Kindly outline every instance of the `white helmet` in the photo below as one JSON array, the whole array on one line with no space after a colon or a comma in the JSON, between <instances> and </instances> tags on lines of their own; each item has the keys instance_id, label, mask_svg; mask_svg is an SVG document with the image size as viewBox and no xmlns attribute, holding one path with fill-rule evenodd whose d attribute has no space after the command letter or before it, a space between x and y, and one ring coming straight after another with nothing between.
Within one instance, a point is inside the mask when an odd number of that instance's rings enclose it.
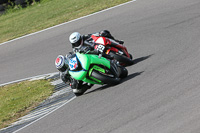
<instances>
[{"instance_id":1,"label":"white helmet","mask_svg":"<svg viewBox=\"0 0 200 133\"><path fill-rule=\"evenodd\" d=\"M75 32L71 34L69 38L70 43L72 44L72 48L77 47L78 47L83 44L83 40L80 33L76 32Z\"/></svg>"}]
</instances>

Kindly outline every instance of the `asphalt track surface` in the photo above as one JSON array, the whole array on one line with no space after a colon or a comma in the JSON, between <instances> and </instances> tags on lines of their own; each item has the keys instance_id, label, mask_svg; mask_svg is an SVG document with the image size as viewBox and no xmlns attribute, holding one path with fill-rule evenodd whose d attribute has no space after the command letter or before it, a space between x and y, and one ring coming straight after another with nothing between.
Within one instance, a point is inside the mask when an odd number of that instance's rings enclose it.
<instances>
[{"instance_id":1,"label":"asphalt track surface","mask_svg":"<svg viewBox=\"0 0 200 133\"><path fill-rule=\"evenodd\" d=\"M42 119L19 131L19 133L95 133L194 133L200 132L200 60L200 0L139 0L138 1L98 14L34 35L0 46L0 67L1 83L46 73L55 72L54 60L58 54L65 54L71 50L71 46L66 43L71 32L78 31L84 34L97 31L104 29L109 29L116 38L125 40L125 44L135 59L135 65L128 67L129 75L121 84L112 87L108 87L95 86L84 95L75 99L61 108Z\"/></svg>"}]
</instances>

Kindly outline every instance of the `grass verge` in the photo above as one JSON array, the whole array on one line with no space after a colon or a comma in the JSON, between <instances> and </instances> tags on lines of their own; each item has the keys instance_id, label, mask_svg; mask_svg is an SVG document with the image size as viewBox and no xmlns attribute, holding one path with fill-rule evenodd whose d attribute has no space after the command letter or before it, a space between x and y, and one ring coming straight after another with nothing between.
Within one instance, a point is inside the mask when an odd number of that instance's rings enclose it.
<instances>
[{"instance_id":1,"label":"grass verge","mask_svg":"<svg viewBox=\"0 0 200 133\"><path fill-rule=\"evenodd\" d=\"M40 103L49 96L53 93L54 86L50 85L50 82L47 80L36 80L34 81L26 81L14 84L12 84L0 87L0 128L3 128L7 126L18 119L19 117L23 116L33 109Z\"/></svg>"},{"instance_id":2,"label":"grass verge","mask_svg":"<svg viewBox=\"0 0 200 133\"><path fill-rule=\"evenodd\" d=\"M5 14L0 16L0 43L16 38L21 36L41 30L55 25L75 19L104 9L120 4L131 0L100 0L102 1L96 0L41 0L41 2L39 3L34 3L33 5L26 8L23 8L8 10L8 13Z\"/></svg>"}]
</instances>

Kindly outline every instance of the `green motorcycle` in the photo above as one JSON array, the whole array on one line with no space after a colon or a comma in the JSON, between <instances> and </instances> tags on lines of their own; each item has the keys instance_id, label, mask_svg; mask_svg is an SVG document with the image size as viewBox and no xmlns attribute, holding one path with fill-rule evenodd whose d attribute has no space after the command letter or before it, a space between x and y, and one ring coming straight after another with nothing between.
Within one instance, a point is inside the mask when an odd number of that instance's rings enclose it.
<instances>
[{"instance_id":1,"label":"green motorcycle","mask_svg":"<svg viewBox=\"0 0 200 133\"><path fill-rule=\"evenodd\" d=\"M126 77L128 74L128 72L126 68L117 64L115 61L111 61L104 57L100 57L103 55L85 54L77 52L76 53L71 55L71 56L66 57L62 56L58 56L55 63L58 70L62 72L67 70L70 76L77 80L92 84L98 84L102 85L104 84L115 85L119 83L120 83L120 79ZM81 94L75 94L78 95L83 95Z\"/></svg>"}]
</instances>

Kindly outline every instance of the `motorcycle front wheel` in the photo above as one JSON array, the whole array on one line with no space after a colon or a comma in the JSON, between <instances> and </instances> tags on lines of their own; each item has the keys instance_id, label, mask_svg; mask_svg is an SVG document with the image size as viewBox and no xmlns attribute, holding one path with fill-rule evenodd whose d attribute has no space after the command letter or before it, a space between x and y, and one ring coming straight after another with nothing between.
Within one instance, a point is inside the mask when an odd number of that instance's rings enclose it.
<instances>
[{"instance_id":1,"label":"motorcycle front wheel","mask_svg":"<svg viewBox=\"0 0 200 133\"><path fill-rule=\"evenodd\" d=\"M114 57L114 59L115 59L121 63L126 64L128 66L135 64L134 63L134 61L126 56L122 55L116 53L111 51L109 54L110 55ZM132 56L132 55L131 54L131 56Z\"/></svg>"},{"instance_id":2,"label":"motorcycle front wheel","mask_svg":"<svg viewBox=\"0 0 200 133\"><path fill-rule=\"evenodd\" d=\"M101 81L106 84L113 85L119 84L120 82L120 78L117 78L113 76L113 77L107 75L103 73L98 72L100 71L93 70L91 74L91 76Z\"/></svg>"}]
</instances>

